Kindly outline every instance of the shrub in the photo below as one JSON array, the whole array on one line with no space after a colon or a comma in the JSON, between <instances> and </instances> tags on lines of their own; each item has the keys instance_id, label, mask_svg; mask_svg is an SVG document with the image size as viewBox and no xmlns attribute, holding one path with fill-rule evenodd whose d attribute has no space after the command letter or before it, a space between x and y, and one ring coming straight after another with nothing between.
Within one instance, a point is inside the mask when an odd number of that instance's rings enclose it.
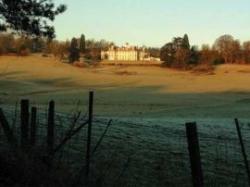
<instances>
[{"instance_id":1,"label":"shrub","mask_svg":"<svg viewBox=\"0 0 250 187\"><path fill-rule=\"evenodd\" d=\"M196 66L192 69L192 72L197 73L214 74L214 70L215 70L214 66L210 64L201 64Z\"/></svg>"},{"instance_id":2,"label":"shrub","mask_svg":"<svg viewBox=\"0 0 250 187\"><path fill-rule=\"evenodd\" d=\"M73 62L79 61L80 57L80 51L78 47L77 40L76 38L73 38L71 42L71 44L69 50L69 62L71 63L75 63Z\"/></svg>"},{"instance_id":3,"label":"shrub","mask_svg":"<svg viewBox=\"0 0 250 187\"><path fill-rule=\"evenodd\" d=\"M88 67L88 64L84 62L82 62L76 61L78 62L74 62L73 65L77 67L83 68L84 67Z\"/></svg>"},{"instance_id":4,"label":"shrub","mask_svg":"<svg viewBox=\"0 0 250 187\"><path fill-rule=\"evenodd\" d=\"M28 56L30 54L30 50L27 48L23 48L25 49L21 49L18 53L19 56Z\"/></svg>"},{"instance_id":5,"label":"shrub","mask_svg":"<svg viewBox=\"0 0 250 187\"><path fill-rule=\"evenodd\" d=\"M224 64L225 62L223 58L216 58L213 60L213 64L216 65Z\"/></svg>"}]
</instances>

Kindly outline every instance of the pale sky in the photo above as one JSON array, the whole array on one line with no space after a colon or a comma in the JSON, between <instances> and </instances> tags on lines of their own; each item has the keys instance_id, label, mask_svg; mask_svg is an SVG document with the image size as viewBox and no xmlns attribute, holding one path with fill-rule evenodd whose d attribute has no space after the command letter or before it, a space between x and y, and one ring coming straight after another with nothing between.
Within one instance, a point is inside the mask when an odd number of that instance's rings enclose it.
<instances>
[{"instance_id":1,"label":"pale sky","mask_svg":"<svg viewBox=\"0 0 250 187\"><path fill-rule=\"evenodd\" d=\"M63 3L67 5L68 9L64 14L57 17L54 23L56 30L57 39L62 40L70 39L73 37L79 37L83 32L87 39L93 38L98 40L103 39L116 42L116 44L121 45L127 42L134 45L145 45L155 47L160 47L171 40L174 36L183 36L186 32L189 36L191 45L213 44L215 39L224 34L230 34L241 41L250 40L250 0L55 0L56 3Z\"/></svg>"}]
</instances>

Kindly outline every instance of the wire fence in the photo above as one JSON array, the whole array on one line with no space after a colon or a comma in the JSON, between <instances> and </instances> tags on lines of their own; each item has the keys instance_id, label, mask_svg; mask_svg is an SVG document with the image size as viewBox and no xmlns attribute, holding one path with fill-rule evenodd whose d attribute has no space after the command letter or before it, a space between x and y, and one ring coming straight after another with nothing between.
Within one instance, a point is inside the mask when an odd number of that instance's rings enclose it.
<instances>
[{"instance_id":1,"label":"wire fence","mask_svg":"<svg viewBox=\"0 0 250 187\"><path fill-rule=\"evenodd\" d=\"M94 115L92 129L91 159L90 172L90 185L103 186L192 186L185 125L184 121L177 119L154 119L146 118L142 119L130 118L113 118L111 124L109 118ZM227 119L212 119L206 120L194 119L198 125L198 133L200 144L200 149L205 186L248 186L247 177L237 134L233 120ZM85 160L87 136L87 128L83 127L80 131L70 138L60 151L55 154L55 158L69 166L70 173L77 174L85 167ZM71 129L78 127L87 121L87 115L79 111L73 114L56 113L55 118L55 147L59 145ZM47 111L39 111L37 122L37 147L46 147L47 122L48 116ZM13 108L4 108L4 112L14 133L18 140L20 139L20 111L17 107ZM250 125L247 119L243 119L240 124L246 150L248 156L250 153L250 135L249 137ZM0 144L3 149L7 145L5 135L0 127Z\"/></svg>"}]
</instances>

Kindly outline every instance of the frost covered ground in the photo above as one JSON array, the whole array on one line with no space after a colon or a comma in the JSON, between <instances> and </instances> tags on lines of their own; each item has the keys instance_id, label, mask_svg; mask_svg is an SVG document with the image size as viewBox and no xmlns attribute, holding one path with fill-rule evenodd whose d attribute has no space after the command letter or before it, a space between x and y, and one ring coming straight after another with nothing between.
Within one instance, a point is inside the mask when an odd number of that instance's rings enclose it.
<instances>
[{"instance_id":1,"label":"frost covered ground","mask_svg":"<svg viewBox=\"0 0 250 187\"><path fill-rule=\"evenodd\" d=\"M151 118L137 119L120 119L115 120L106 137L99 152L100 156L94 163L98 166L103 164L103 162L113 162L116 172L112 173L108 168L104 168L104 173L108 173L105 180L108 187L111 181L112 186L116 186L113 179L117 177L120 184L126 184L125 186L158 186L191 186L190 179L189 159L187 149L186 137L184 124L186 120L173 118L165 119L155 119ZM242 159L240 147L238 141L234 123L230 118L220 119L221 120L207 119L187 119L187 121L196 121L198 124L202 161L205 179L206 186L247 186L247 180L245 170ZM242 120L241 126L249 155L250 145L249 133L250 127L246 120ZM121 168L125 168L125 171L121 170ZM121 172L122 176L119 175Z\"/></svg>"},{"instance_id":2,"label":"frost covered ground","mask_svg":"<svg viewBox=\"0 0 250 187\"><path fill-rule=\"evenodd\" d=\"M191 186L191 180L189 162L186 139L185 122L196 121L198 125L198 129L204 177L206 186L248 186L247 179L235 126L233 119L229 118L214 119L208 118L188 118L184 119L176 118L140 118L110 117L96 116L93 125L93 129L92 150L105 130L109 118L113 120L112 124L109 128L96 152L91 157L91 184L99 186ZM86 136L86 128L85 128L70 140L62 151L58 153L58 158L72 166L72 172L79 172L85 164ZM71 119L67 117L57 116L56 130L57 144L64 136ZM249 119L241 119L240 122L244 140L248 155L250 154L250 138L249 134L250 128ZM38 145L45 145L46 141L46 121L42 114L39 118L40 126L38 132L40 139ZM13 116L10 111L14 111L14 109L4 112L9 116ZM18 130L18 125L14 129ZM1 134L1 139L5 138ZM10 123L13 120L9 118ZM64 123L60 123L62 119Z\"/></svg>"}]
</instances>

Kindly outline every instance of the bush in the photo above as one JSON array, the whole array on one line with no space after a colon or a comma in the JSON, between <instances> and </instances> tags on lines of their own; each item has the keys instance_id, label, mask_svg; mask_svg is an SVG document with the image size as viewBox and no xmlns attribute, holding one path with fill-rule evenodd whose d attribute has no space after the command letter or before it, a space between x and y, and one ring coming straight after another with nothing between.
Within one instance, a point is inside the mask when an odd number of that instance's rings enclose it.
<instances>
[{"instance_id":1,"label":"bush","mask_svg":"<svg viewBox=\"0 0 250 187\"><path fill-rule=\"evenodd\" d=\"M30 50L27 48L23 48L25 49L21 49L18 53L19 56L28 56L30 54Z\"/></svg>"},{"instance_id":2,"label":"bush","mask_svg":"<svg viewBox=\"0 0 250 187\"><path fill-rule=\"evenodd\" d=\"M201 64L196 66L192 69L192 72L197 73L214 74L214 70L215 70L214 66L210 64Z\"/></svg>"},{"instance_id":3,"label":"bush","mask_svg":"<svg viewBox=\"0 0 250 187\"><path fill-rule=\"evenodd\" d=\"M71 44L69 50L69 54L68 59L69 57L69 62L72 63L79 61L80 57L80 51L78 47L77 39L75 38L73 38L71 42Z\"/></svg>"},{"instance_id":4,"label":"bush","mask_svg":"<svg viewBox=\"0 0 250 187\"><path fill-rule=\"evenodd\" d=\"M84 58L85 57L87 59L96 61L100 61L101 59L101 49L99 48L94 48L86 50Z\"/></svg>"},{"instance_id":5,"label":"bush","mask_svg":"<svg viewBox=\"0 0 250 187\"><path fill-rule=\"evenodd\" d=\"M31 153L26 153L19 151L9 151L5 152L1 151L0 161L1 169L0 176L1 186L71 186L74 182L72 177L70 177L69 166L59 161L53 161L53 165L48 165L49 161L47 159L44 155L44 150L40 149L35 152Z\"/></svg>"},{"instance_id":6,"label":"bush","mask_svg":"<svg viewBox=\"0 0 250 187\"><path fill-rule=\"evenodd\" d=\"M213 60L213 64L216 65L224 64L225 62L223 58L217 58Z\"/></svg>"},{"instance_id":7,"label":"bush","mask_svg":"<svg viewBox=\"0 0 250 187\"><path fill-rule=\"evenodd\" d=\"M43 57L47 58L48 57L50 56L46 53L43 53L42 56Z\"/></svg>"},{"instance_id":8,"label":"bush","mask_svg":"<svg viewBox=\"0 0 250 187\"><path fill-rule=\"evenodd\" d=\"M4 54L4 50L2 46L0 44L0 55L3 55Z\"/></svg>"},{"instance_id":9,"label":"bush","mask_svg":"<svg viewBox=\"0 0 250 187\"><path fill-rule=\"evenodd\" d=\"M78 62L74 62L73 65L77 67L83 68L84 67L88 67L89 65L87 63L83 62L76 61Z\"/></svg>"}]
</instances>

